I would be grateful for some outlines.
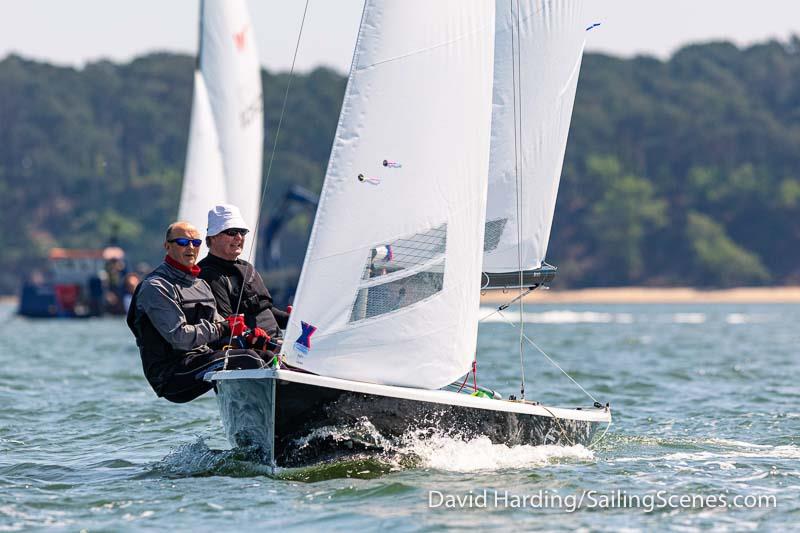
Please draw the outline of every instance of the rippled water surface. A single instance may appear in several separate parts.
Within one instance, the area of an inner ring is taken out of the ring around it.
[[[143,378],[133,339],[121,320],[33,321],[14,317],[12,307],[0,307],[0,403],[0,532],[49,528],[72,530],[263,530],[272,527],[417,531],[433,529],[666,529],[783,529],[796,527],[800,514],[800,305],[545,305],[525,308],[525,332],[599,400],[612,403],[614,422],[603,440],[595,447],[505,447],[480,438],[469,442],[439,436],[423,439],[411,435],[393,454],[297,470],[280,470],[274,475],[225,442],[213,394],[185,406],[156,399]],[[508,394],[518,392],[520,375],[517,331],[495,315],[481,324],[479,344],[479,382]],[[583,405],[590,401],[530,346],[526,351],[527,396],[554,405]],[[735,500],[748,508],[720,507],[720,499]],[[695,499],[683,505],[679,497]],[[518,321],[517,311],[506,316]]]

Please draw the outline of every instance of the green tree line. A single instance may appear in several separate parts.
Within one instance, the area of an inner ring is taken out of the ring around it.
[[[583,63],[547,261],[559,266],[558,286],[657,285],[723,286],[800,283],[800,81],[800,40],[771,42],[740,49],[726,42],[684,47],[665,62],[649,57],[626,59],[587,53]],[[40,266],[50,247],[101,247],[115,233],[133,261],[158,262],[164,227],[175,217],[183,170],[191,105],[193,57],[155,53],[121,65],[101,60],[76,70],[10,56],[0,61],[0,224],[0,293],[14,293],[28,271]],[[298,183],[315,192],[320,190],[346,82],[344,75],[319,68],[293,79],[261,220],[274,215],[288,186]],[[270,156],[288,74],[262,71],[266,122],[265,162]],[[287,223],[282,240],[289,263],[300,266],[313,215],[303,211]]]

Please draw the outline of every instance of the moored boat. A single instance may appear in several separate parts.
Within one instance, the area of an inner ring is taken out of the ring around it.
[[[101,316],[105,314],[122,315],[126,310],[126,299],[130,294],[130,285],[124,251],[116,246],[109,246],[101,249],[82,249],[52,248],[48,255],[48,264],[46,273],[32,273],[29,279],[23,283],[19,301],[18,315],[34,318],[84,318]]]

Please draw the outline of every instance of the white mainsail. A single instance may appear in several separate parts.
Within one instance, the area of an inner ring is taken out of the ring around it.
[[[367,0],[334,144],[283,349],[289,362],[319,374],[368,382],[430,388],[442,387],[469,370],[476,344],[479,289],[491,119],[494,4],[480,0],[458,0],[386,2]]]
[[[219,141],[203,76],[200,71],[195,70],[192,110],[184,176],[179,207],[178,219],[191,222],[204,236],[207,223],[207,213],[212,206],[223,201],[227,197],[226,193],[222,157],[219,147]],[[201,258],[207,251],[203,243],[200,253]]]
[[[486,221],[484,272],[507,273],[539,268],[546,255],[587,29],[586,0],[497,0],[492,134]]]
[[[179,213],[193,223],[204,233],[207,225],[207,213],[212,206],[219,203],[231,203],[239,207],[245,220],[253,231],[246,241],[242,258],[252,258],[250,251],[256,244],[257,226],[262,173],[263,129],[264,125],[260,68],[251,24],[245,0],[202,0],[201,7],[199,69],[196,73],[192,120],[186,170]],[[208,150],[218,152],[222,167],[221,176],[215,164],[209,167],[198,164],[196,174],[191,174],[193,153],[197,153],[199,159],[217,157],[207,155]],[[196,126],[195,117],[201,114],[196,110],[197,106],[209,106],[211,113],[210,119],[203,112]],[[209,145],[209,139],[216,137],[216,150]],[[210,191],[199,193],[193,190],[206,187]],[[194,142],[201,143],[202,148],[194,149]],[[187,218],[201,212],[202,218]],[[198,78],[205,90],[198,90]],[[207,101],[203,101],[200,92],[205,92]],[[210,196],[220,192],[224,191],[223,196]],[[190,205],[183,204],[186,198]]]

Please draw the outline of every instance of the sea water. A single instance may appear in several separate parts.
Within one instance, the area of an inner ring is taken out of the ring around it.
[[[783,529],[797,527],[800,515],[800,305],[566,305],[527,306],[523,309],[524,333],[597,399],[611,404],[614,421],[601,440],[591,447],[507,446],[481,438],[468,440],[441,435],[408,435],[383,454],[304,469],[270,471],[241,450],[230,450],[222,431],[213,393],[184,406],[157,399],[143,378],[137,350],[123,321],[115,318],[80,320],[31,320],[15,317],[11,306],[0,307],[0,531],[61,530],[241,530],[293,529],[421,531],[451,529],[557,530],[562,529],[622,530]],[[505,394],[520,394],[519,330],[508,323],[520,320],[518,308],[490,316],[481,323],[478,351],[478,382]],[[551,405],[590,405],[592,401],[525,340],[523,353],[526,397]]]

